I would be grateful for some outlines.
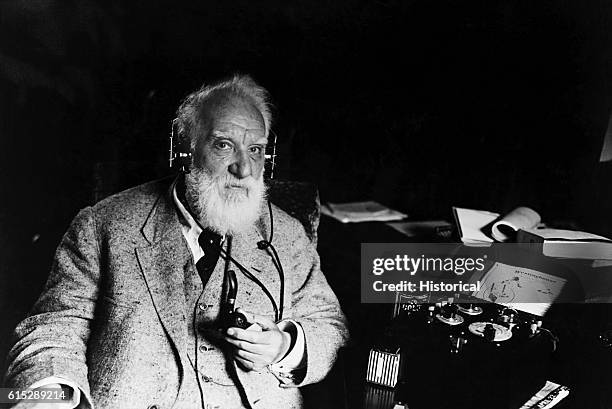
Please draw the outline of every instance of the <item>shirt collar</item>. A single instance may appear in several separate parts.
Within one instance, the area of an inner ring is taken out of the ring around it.
[[[180,217],[179,218],[182,224],[199,235],[202,231],[202,228],[198,224],[193,217],[185,207],[178,197],[177,191],[177,187],[178,177],[173,183],[171,188],[172,192],[172,196]]]
[[[177,185],[179,178],[176,178],[171,187],[173,200],[175,204],[179,214],[179,218],[182,224],[188,229],[190,233],[194,234],[196,238],[201,234],[203,230],[201,227],[186,208],[183,203],[179,200],[177,192]],[[222,235],[221,244],[225,241],[226,236]]]

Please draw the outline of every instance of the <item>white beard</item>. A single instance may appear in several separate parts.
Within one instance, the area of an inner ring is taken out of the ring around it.
[[[193,166],[189,173],[185,175],[186,199],[194,214],[203,225],[222,235],[226,234],[233,235],[241,233],[253,227],[260,216],[262,206],[266,197],[266,191],[262,176],[258,179],[251,177],[243,179],[238,179],[230,175],[212,178],[207,171]],[[246,186],[246,189],[226,189],[225,186],[230,184]]]

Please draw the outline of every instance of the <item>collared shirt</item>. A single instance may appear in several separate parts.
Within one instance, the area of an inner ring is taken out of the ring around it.
[[[292,339],[292,348],[281,360],[268,366],[271,372],[284,384],[291,383],[293,379],[291,372],[303,367],[306,359],[305,348],[305,335],[301,325],[293,320],[287,319],[277,323],[280,330],[296,334],[295,339]],[[178,198],[175,181],[172,187],[172,194],[174,202],[181,218],[181,229],[190,250],[193,256],[194,263],[204,256],[204,252],[199,244],[198,239],[202,229],[187,210],[183,204]],[[224,235],[222,242],[226,239]],[[289,330],[294,329],[294,331]]]

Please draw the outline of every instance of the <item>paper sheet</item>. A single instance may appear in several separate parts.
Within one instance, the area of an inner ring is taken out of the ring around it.
[[[519,229],[533,228],[539,224],[541,220],[540,214],[527,207],[518,207],[506,215],[492,226],[491,232],[494,239],[501,242],[514,240]]]
[[[560,294],[567,280],[563,278],[555,276],[535,270],[522,267],[518,267],[496,262],[481,280],[481,289],[473,293],[475,297],[536,315],[543,316],[553,302]]]
[[[453,210],[460,233],[462,242],[467,244],[472,243],[492,243],[494,240],[487,236],[481,229],[490,224],[499,217],[500,214],[486,211],[454,207]]]

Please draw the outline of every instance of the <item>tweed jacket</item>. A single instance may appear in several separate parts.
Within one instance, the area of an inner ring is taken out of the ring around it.
[[[166,179],[139,186],[113,196],[80,211],[71,224],[58,247],[47,284],[30,315],[16,327],[6,378],[7,386],[24,388],[45,377],[58,376],[76,382],[95,408],[173,408],[194,407],[185,396],[199,395],[196,376],[187,356],[187,318],[184,285],[185,271],[194,269],[193,257],[188,248],[169,189],[172,180]],[[317,382],[326,376],[348,335],[344,316],[334,295],[320,269],[318,255],[299,222],[273,205],[274,227],[274,243],[285,271],[284,318],[291,318],[301,325],[305,333],[307,365],[305,376],[297,386]],[[229,373],[243,398],[238,407],[267,408],[301,408],[302,402],[299,388],[282,386],[269,371],[244,371],[231,359],[224,359],[228,368],[214,367],[205,369],[214,376]],[[258,249],[256,243],[270,235],[266,211],[257,227],[251,231],[233,238],[233,257],[255,274],[277,300],[280,287],[278,273],[267,250]],[[241,276],[236,305],[252,312],[274,318],[271,302],[257,285]],[[212,306],[205,314],[213,322],[219,313],[224,262],[220,260],[206,287],[205,301]]]

